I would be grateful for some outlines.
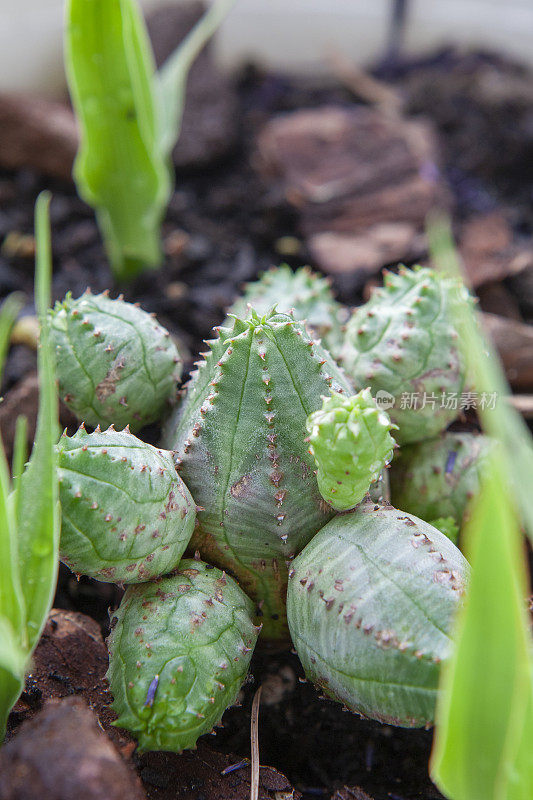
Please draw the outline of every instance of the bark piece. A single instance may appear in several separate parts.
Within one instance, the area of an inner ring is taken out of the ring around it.
[[[483,313],[481,317],[483,326],[493,342],[502,360],[506,376],[513,389],[524,391],[533,389],[533,327],[495,314]]]
[[[533,248],[515,242],[512,229],[504,211],[496,211],[487,214],[477,215],[466,222],[463,228],[459,247],[464,263],[466,273],[472,287],[477,288],[486,284],[501,281],[509,277],[514,276],[529,268],[533,268]]]
[[[71,180],[72,165],[78,144],[78,131],[74,116],[69,107],[62,103],[33,96],[3,93],[0,96],[0,165],[8,169],[29,168],[50,176],[67,180]]]
[[[428,122],[405,120],[401,117],[370,108],[324,106],[316,109],[299,111],[273,118],[263,129],[258,139],[256,162],[264,177],[279,184],[285,198],[300,211],[300,227],[319,266],[327,272],[344,273],[363,269],[369,274],[394,261],[416,257],[421,249],[421,238],[427,213],[432,207],[448,205],[449,195],[439,172],[437,147],[433,131]]]
[[[72,697],[51,702],[33,719],[25,723],[18,734],[0,751],[0,800],[73,800],[121,800],[125,797],[135,800],[142,800],[145,796],[138,777],[123,761],[98,724],[96,717],[81,698]]]

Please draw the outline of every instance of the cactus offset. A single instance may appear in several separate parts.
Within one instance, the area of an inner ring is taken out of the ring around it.
[[[378,508],[369,503],[361,506],[352,513],[336,517],[317,534],[292,564],[287,599],[288,620],[293,641],[308,677],[327,694],[361,715],[387,723],[408,727],[432,724],[439,676],[439,663],[451,653],[450,626],[464,590],[469,567],[460,552],[446,536],[422,521],[390,506]]]
[[[246,317],[248,307],[253,307],[258,314],[267,314],[275,305],[278,312],[292,312],[297,320],[304,321],[313,334],[322,339],[322,343],[334,357],[338,357],[343,341],[342,329],[348,318],[348,310],[334,299],[329,281],[306,267],[293,271],[287,264],[272,268],[262,274],[259,280],[246,285],[243,296],[237,299],[227,312],[238,317]]]
[[[464,433],[453,433],[449,432],[438,438],[407,447],[402,448],[390,474],[393,503],[428,521],[442,517],[452,517],[458,526],[461,527],[470,502],[479,490],[481,474],[491,442],[487,437]]]
[[[351,397],[335,394],[323,398],[323,407],[311,414],[306,422],[309,433],[309,451],[313,456],[318,469],[317,478],[320,491],[323,497],[334,509],[342,511],[354,508],[364,497],[369,490],[370,484],[378,480],[381,470],[391,461],[395,443],[389,432],[394,426],[386,415],[376,405],[368,388]]]
[[[253,604],[229,576],[197,560],[183,560],[176,574],[158,581],[129,587],[111,623],[112,629],[109,639],[110,663],[107,675],[114,698],[113,708],[118,714],[116,725],[127,729],[135,735],[142,750],[168,750],[180,752],[184,749],[194,747],[199,736],[209,732],[235,700],[246,675],[259,630],[252,622]]]
[[[120,299],[112,300],[105,294],[95,295],[87,292],[75,301],[70,294],[50,312],[50,328],[52,341],[56,350],[57,375],[62,398],[78,419],[92,426],[113,424],[119,428],[129,425],[133,432],[149,423],[159,420],[174,401],[182,368],[180,355],[168,332],[150,315],[139,308]]]
[[[459,528],[453,517],[449,516],[447,517],[439,517],[435,519],[429,520],[429,524],[443,533],[456,545],[458,545],[459,537]]]
[[[178,468],[202,510],[198,515],[199,526],[192,540],[204,558],[230,571],[255,602],[267,636],[280,637],[285,630],[286,561],[299,551],[333,514],[320,497],[314,473],[315,467],[305,442],[307,416],[319,407],[321,396],[332,389],[352,394],[351,386],[328,353],[310,338],[307,330],[290,315],[273,313],[261,318],[253,311],[246,321],[236,320],[232,330],[221,328],[219,340],[210,343],[210,351],[192,379],[183,402],[170,421],[164,437],[165,446],[176,451]]]
[[[429,269],[417,268],[413,270],[402,269],[399,274],[387,273],[383,289],[374,292],[369,302],[355,310],[347,326],[341,360],[357,388],[369,386],[378,401],[390,399],[392,407],[385,405],[391,418],[399,427],[396,438],[400,444],[420,441],[438,435],[457,415],[457,405],[445,401],[449,393],[461,393],[465,380],[465,369],[457,344],[458,335],[452,322],[451,304],[458,301],[458,289],[454,283]]]
[[[110,429],[89,434],[81,427],[73,437],[63,435],[58,445],[58,470],[62,519],[60,551],[62,560],[75,572],[106,581],[134,583],[148,580],[170,571],[176,567],[193,533],[196,509],[188,489],[176,472],[171,453],[154,448],[138,439],[126,429],[120,432]]]

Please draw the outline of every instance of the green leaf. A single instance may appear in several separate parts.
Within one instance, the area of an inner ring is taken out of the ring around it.
[[[528,535],[533,544],[533,494],[531,490],[531,477],[533,473],[533,442],[528,429],[522,418],[508,401],[510,391],[497,356],[483,334],[475,317],[467,303],[456,303],[454,310],[463,345],[463,351],[479,397],[491,397],[495,392],[497,399],[493,409],[490,402],[484,407],[477,407],[484,427],[488,434],[502,443],[502,472],[510,482],[513,494],[517,500]],[[449,225],[444,219],[436,219],[429,227],[430,246],[435,262],[442,270],[462,279],[459,263],[451,236]]]
[[[35,292],[36,306],[41,324],[40,343],[38,354],[39,385],[40,391],[37,430],[33,449],[29,463],[20,480],[18,502],[18,530],[20,573],[24,578],[22,585],[26,607],[27,642],[29,653],[33,649],[44,625],[54,594],[58,565],[59,529],[59,516],[55,445],[58,435],[58,408],[53,365],[53,359],[46,322],[46,315],[50,302],[51,258],[50,230],[48,215],[50,196],[44,192],[37,198],[36,211],[36,242],[37,246]]]
[[[27,418],[23,416],[18,416],[16,423],[15,435],[13,448],[12,467],[13,498],[15,519],[18,519],[18,503],[19,495],[18,488],[20,483],[20,479],[23,473],[27,456],[27,437],[28,427]]]
[[[24,687],[24,679],[27,656],[26,651],[21,647],[18,633],[14,629],[9,619],[0,614],[0,743],[4,740],[7,718],[10,710],[20,695]]]
[[[18,643],[25,642],[25,626],[24,603],[19,568],[16,527],[14,514],[9,495],[10,487],[8,468],[3,448],[0,445],[0,563],[2,567],[2,577],[0,581],[0,617],[4,617],[9,620],[14,632],[18,634]]]
[[[68,0],[66,13],[65,62],[72,101],[80,123],[81,141],[74,169],[75,178],[80,195],[95,209],[114,273],[119,280],[131,277],[146,267],[156,267],[161,263],[160,227],[170,190],[170,179],[166,161],[160,148],[158,112],[153,59],[144,23],[135,0]]]
[[[533,537],[533,497],[529,488],[533,471],[533,445],[528,429],[507,400],[509,391],[498,360],[482,333],[475,316],[466,303],[456,303],[455,313],[464,353],[479,396],[496,394],[496,403],[480,404],[478,411],[485,429],[499,444],[497,455],[492,454],[483,487],[463,540],[472,560],[472,576],[464,609],[457,623],[456,649],[451,663],[443,672],[432,761],[432,778],[452,800],[525,800],[533,796],[533,673],[532,644],[525,604],[526,590],[525,561],[520,530],[512,508],[521,516],[529,536]],[[448,223],[443,219],[434,221],[429,230],[431,247],[435,261],[444,270],[460,278],[460,270]]]
[[[464,606],[458,617],[453,656],[444,669],[437,709],[437,723],[431,767],[433,779],[444,793],[454,800],[509,800],[522,797],[520,787],[531,786],[533,775],[530,752],[531,738],[526,742],[522,737],[530,734],[533,725],[530,653],[532,643],[528,631],[525,602],[526,582],[521,534],[510,502],[500,464],[493,455],[470,521],[465,528],[464,541],[472,566],[472,574]],[[511,777],[515,788],[510,792]]]
[[[161,98],[162,118],[160,143],[163,154],[169,159],[175,144],[179,137],[186,92],[186,81],[189,69],[196,58],[207,42],[216,31],[226,16],[235,4],[236,0],[215,0],[211,6],[159,71],[159,85]]]
[[[9,339],[13,325],[23,305],[23,296],[19,293],[13,293],[5,299],[0,309],[0,384],[2,380],[5,359],[8,351],[9,343]]]

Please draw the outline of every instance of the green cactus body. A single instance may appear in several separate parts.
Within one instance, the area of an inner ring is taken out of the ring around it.
[[[177,452],[178,469],[201,507],[193,542],[205,559],[231,572],[246,592],[256,601],[265,636],[282,638],[287,635],[285,609],[287,572],[286,561],[299,551],[333,514],[319,494],[315,473],[315,466],[305,441],[307,416],[319,407],[321,396],[332,389],[352,394],[351,386],[328,353],[311,340],[305,327],[286,314],[270,314],[261,319],[253,311],[247,321],[236,320],[233,329],[220,329],[220,339],[210,343],[210,350],[192,379],[183,402],[169,422],[164,437],[165,446]]]
[[[171,453],[157,449],[141,441],[126,429],[120,432],[110,429],[89,434],[81,427],[73,437],[63,436],[58,445],[58,470],[62,519],[60,550],[62,559],[75,573],[87,575],[106,582],[131,583],[150,580],[175,568],[192,536],[195,522],[196,508],[188,489],[176,472]]]
[[[436,528],[443,533],[456,545],[458,545],[459,535],[459,528],[453,517],[450,516],[446,517],[439,517],[435,519],[429,520],[429,524]]]
[[[323,497],[334,509],[342,511],[354,508],[366,495],[371,484],[378,480],[381,470],[392,458],[395,443],[389,431],[396,426],[392,425],[386,413],[378,409],[368,388],[351,397],[335,394],[323,398],[323,407],[311,414],[306,422],[309,433],[309,449],[318,468],[317,477],[319,489]]]
[[[246,285],[243,296],[237,299],[228,312],[238,317],[246,317],[248,307],[252,306],[259,315],[267,314],[275,305],[278,312],[287,313],[293,311],[295,319],[306,322],[308,328],[318,337],[322,339],[322,343],[335,358],[339,355],[343,340],[343,329],[348,317],[348,310],[334,299],[328,280],[304,267],[294,271],[287,265],[272,268],[263,274],[259,280]],[[225,324],[230,324],[228,319]]]
[[[451,644],[449,633],[453,616],[460,602],[468,572],[468,563],[447,537],[426,523],[389,506],[377,507],[368,502],[349,514],[337,516],[316,535],[292,564],[287,597],[288,620],[293,641],[308,677],[328,695],[362,716],[405,727],[417,727],[432,724],[441,662],[449,656]]]
[[[149,314],[136,306],[117,299],[111,299],[105,294],[95,295],[88,292],[75,300],[69,295],[50,312],[50,327],[52,340],[56,350],[57,375],[62,398],[78,419],[92,426],[115,424],[119,429],[129,425],[133,432],[149,423],[159,420],[174,401],[182,369],[180,355],[168,332]]]
[[[460,528],[471,499],[478,494],[482,472],[490,445],[490,440],[485,437],[466,433],[449,432],[435,439],[402,448],[390,472],[392,499],[394,504],[428,521],[442,517],[452,517]]]
[[[369,302],[355,310],[347,326],[341,360],[357,388],[370,387],[380,406],[384,408],[399,428],[396,438],[401,445],[437,436],[457,415],[457,400],[465,381],[465,370],[457,344],[457,333],[451,320],[450,307],[459,294],[455,284],[429,269],[417,268],[413,270],[402,269],[399,274],[388,273],[383,288],[374,292]]]
[[[114,698],[113,708],[118,714],[116,725],[131,731],[137,739],[142,750],[168,750],[177,752],[194,747],[199,736],[211,731],[229,705],[233,704],[246,675],[259,630],[252,622],[253,605],[236,583],[229,576],[197,560],[183,560],[176,574],[158,581],[129,586],[112,621],[112,629],[108,641],[110,664],[107,675]]]

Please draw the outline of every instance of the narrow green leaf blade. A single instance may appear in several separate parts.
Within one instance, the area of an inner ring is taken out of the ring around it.
[[[46,313],[50,303],[51,257],[50,230],[48,212],[50,196],[44,192],[37,198],[36,211],[36,243],[37,247],[35,293],[37,311],[41,323],[40,344],[38,355],[39,385],[39,410],[35,442],[29,463],[20,480],[18,502],[18,528],[20,571],[25,602],[28,645],[29,653],[33,649],[44,625],[53,598],[58,567],[59,529],[59,516],[55,445],[58,435],[58,406],[54,375],[53,358],[46,321]]]
[[[24,687],[24,679],[27,660],[27,654],[20,644],[19,637],[8,618],[0,615],[0,743],[4,740],[7,720],[10,711],[20,695]]]
[[[159,71],[159,85],[162,115],[160,144],[162,152],[165,157],[170,158],[172,150],[179,137],[185,99],[187,74],[192,64],[207,42],[213,35],[235,4],[237,0],[214,0],[211,6],[172,55],[167,60]]]
[[[510,391],[497,356],[483,334],[475,316],[467,305],[458,303],[454,309],[463,347],[463,352],[480,399],[484,396],[489,402],[477,408],[487,433],[502,443],[502,471],[511,485],[512,491],[518,503],[526,530],[533,545],[533,494],[531,487],[533,472],[533,440],[523,419],[508,401]],[[461,270],[451,235],[449,223],[444,219],[435,219],[428,230],[433,259],[439,268],[462,280]],[[491,399],[495,392],[496,401],[493,407]]]
[[[19,312],[23,305],[23,299],[21,293],[13,293],[5,299],[0,309],[0,384],[2,380],[5,360],[8,351],[10,334]]]
[[[529,698],[525,710],[523,727],[514,761],[510,763],[508,791],[506,800],[530,800],[533,796],[533,683],[533,668],[530,677]]]
[[[80,122],[81,140],[74,171],[79,194],[95,208],[114,272],[119,279],[128,278],[145,268],[158,266],[161,260],[160,227],[170,190],[170,175],[160,148],[158,115],[153,60],[144,23],[135,0],[68,0],[66,12],[65,63],[72,101]]]
[[[18,635],[19,646],[26,641],[24,606],[24,602],[21,585],[21,578],[19,570],[17,540],[15,519],[9,495],[10,487],[8,468],[3,448],[0,441],[0,562],[2,570],[2,576],[0,582],[0,616],[10,620],[13,632]]]
[[[18,416],[16,424],[15,435],[13,447],[12,468],[12,486],[13,488],[11,497],[14,519],[18,521],[19,515],[19,506],[20,494],[19,490],[21,478],[23,474],[27,457],[27,446],[28,422],[26,416]]]
[[[509,800],[510,765],[516,761],[522,731],[531,699],[530,657],[531,642],[528,632],[525,603],[526,583],[521,534],[505,488],[505,478],[493,457],[470,521],[465,530],[465,541],[472,566],[472,573],[464,607],[458,617],[453,656],[444,669],[436,716],[437,722],[431,766],[432,778],[446,795],[454,800]],[[528,731],[532,722],[528,717]]]

